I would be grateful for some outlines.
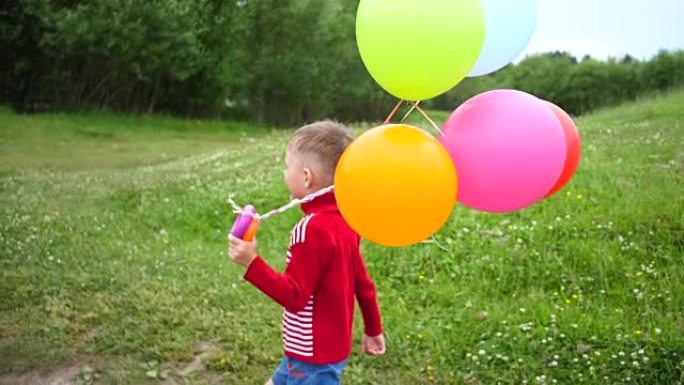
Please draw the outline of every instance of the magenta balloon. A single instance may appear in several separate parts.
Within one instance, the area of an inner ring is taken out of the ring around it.
[[[459,189],[458,200],[468,207],[487,212],[509,212],[524,208],[540,200],[552,188],[562,172],[567,150],[562,127],[553,112],[544,101],[524,92],[512,90],[495,90],[475,96],[456,109],[444,125],[439,139],[449,152],[459,175]]]

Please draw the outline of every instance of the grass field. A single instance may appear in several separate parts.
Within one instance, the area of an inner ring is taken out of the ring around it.
[[[233,192],[237,200],[267,211],[289,200],[282,182],[283,147],[290,132],[239,124],[97,114],[18,115],[0,109],[0,384],[45,382],[61,374],[75,384],[262,384],[280,359],[280,308],[241,279],[242,269],[225,259],[225,234],[234,217],[225,200]],[[583,140],[583,158],[574,180],[560,194],[521,212],[505,215],[482,214],[459,206],[436,238],[450,249],[448,253],[430,244],[398,249],[363,244],[364,255],[378,288],[389,352],[383,358],[353,356],[343,378],[347,384],[678,384],[684,379],[684,90],[589,115],[577,120]],[[274,265],[282,269],[289,231],[300,215],[296,210],[263,223],[259,234],[260,252]]]

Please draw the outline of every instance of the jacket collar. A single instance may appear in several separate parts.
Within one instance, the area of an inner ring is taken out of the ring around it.
[[[325,194],[315,198],[311,201],[303,203],[301,207],[305,214],[308,215],[314,213],[322,212],[327,211],[339,211],[337,205],[335,196],[333,191],[332,191]]]

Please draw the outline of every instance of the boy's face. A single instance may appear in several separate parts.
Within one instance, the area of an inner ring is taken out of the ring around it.
[[[285,158],[286,167],[285,174],[285,183],[289,191],[292,198],[300,199],[307,195],[310,184],[310,172],[302,163],[301,157],[287,150]]]

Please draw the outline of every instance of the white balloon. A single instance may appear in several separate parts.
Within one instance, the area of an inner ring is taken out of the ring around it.
[[[485,41],[479,57],[475,65],[471,70],[468,76],[473,77],[489,74],[502,68],[514,60],[524,49],[533,35],[537,23],[539,0],[482,0],[485,14]]]

